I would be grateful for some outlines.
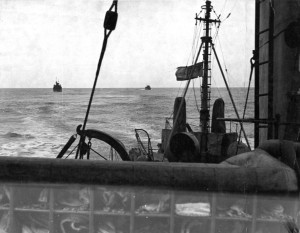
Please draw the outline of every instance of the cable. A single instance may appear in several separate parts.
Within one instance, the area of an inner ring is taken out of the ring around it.
[[[195,102],[196,104],[197,110],[200,114],[200,111],[197,100],[195,90],[194,83],[194,79],[193,82],[193,91]]]
[[[250,60],[251,68],[250,74],[248,87],[245,101],[244,109],[242,118],[242,122],[245,118],[245,115],[247,107],[247,106],[249,95],[251,83],[252,78],[253,70],[255,66],[255,61],[253,56]],[[242,129],[240,129],[238,140],[238,144],[240,143],[241,139],[241,137]],[[237,144],[236,153],[237,155],[238,150],[238,146]]]
[[[231,93],[227,82],[225,78],[225,76],[221,67],[221,65],[219,61],[218,57],[213,44],[211,44],[212,48],[213,51],[219,66],[224,81],[229,95],[233,106],[236,114],[237,118],[240,119],[236,106]],[[248,148],[251,149],[248,139],[246,134],[242,123],[240,121],[240,126],[243,132],[245,139],[247,143]]]
[[[220,15],[224,13],[223,12],[226,6],[227,2],[227,0],[225,0],[225,3],[224,3],[220,13]]]
[[[231,10],[229,11],[232,12],[233,11],[237,4],[238,0],[235,0],[235,2]],[[227,17],[229,17],[228,15]],[[230,12],[230,14],[231,14],[231,13]]]
[[[195,57],[197,53],[197,50],[200,39],[200,35],[202,30],[202,23],[199,24],[201,25],[195,25],[194,30],[193,38],[192,47],[190,54],[187,61],[186,65],[187,67],[189,62],[191,55],[192,57],[192,64],[196,63],[195,62]],[[184,88],[181,96],[185,96],[186,95],[185,91],[186,92]],[[170,115],[169,119],[170,118],[173,116],[174,112],[174,110]],[[177,98],[180,90],[180,88],[179,87],[177,94]],[[198,13],[201,14],[202,10]],[[197,40],[196,42],[196,38],[198,38]],[[181,87],[181,84],[180,85]]]
[[[214,44],[219,34],[219,31],[220,27],[215,25],[216,29],[216,32],[213,39],[213,42]],[[212,56],[212,58],[211,65],[212,65],[211,69],[213,70],[214,58],[214,56]],[[222,96],[218,87],[215,88],[217,89],[218,93],[219,93],[219,97],[223,98],[222,97]],[[214,76],[212,76],[212,79],[215,85],[216,86],[216,79],[215,81]]]
[[[198,46],[201,36],[200,36],[202,29],[202,23],[200,23],[199,29],[196,34],[196,38],[198,38],[196,43],[196,47],[195,45],[192,50],[194,51],[193,57],[192,60],[192,64],[194,64],[196,53],[197,55],[197,50]]]
[[[117,0],[114,0],[110,8],[106,13],[105,19],[104,22],[104,37],[101,51],[97,67],[94,83],[90,97],[90,98],[83,125],[82,132],[84,132],[86,125],[88,118],[94,94],[102,63],[106,49],[107,45],[108,39],[112,31],[115,29],[117,21],[118,14],[117,13]],[[82,146],[85,140],[85,136],[84,133],[81,136],[79,144],[77,150],[75,159],[76,158],[77,159]],[[84,154],[80,153],[80,154],[80,159],[82,159]],[[114,10],[116,11],[111,11],[114,6]]]
[[[231,75],[229,75],[227,67],[225,61],[224,55],[221,44],[219,37],[216,38],[218,39],[221,52],[223,60],[225,71],[227,75],[227,79],[229,82],[229,76]]]

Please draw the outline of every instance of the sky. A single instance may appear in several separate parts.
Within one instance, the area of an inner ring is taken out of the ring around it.
[[[103,21],[106,12],[112,4],[112,0],[0,0],[0,88],[51,88],[57,78],[62,84],[63,88],[92,88],[103,39]],[[196,46],[199,36],[194,36],[200,25],[195,25],[195,14],[201,12],[201,6],[205,4],[205,0],[118,0],[118,20],[116,28],[109,37],[108,44],[96,88],[139,88],[148,85],[155,88],[180,87],[183,83],[176,81],[175,73],[177,67],[191,65],[193,55],[197,50]],[[214,11],[211,18],[216,18],[219,14],[222,22],[214,44],[230,87],[242,87],[247,86],[250,72],[250,60],[254,46],[254,0],[212,0]],[[215,59],[212,56],[212,86],[221,87],[225,86]]]

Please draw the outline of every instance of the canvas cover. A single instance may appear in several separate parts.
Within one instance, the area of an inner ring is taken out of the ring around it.
[[[230,167],[234,166],[236,167],[255,168],[260,171],[260,178],[257,182],[262,186],[270,190],[276,187],[277,188],[291,190],[298,190],[298,183],[299,171],[297,160],[297,152],[296,148],[292,142],[279,140],[271,140],[261,144],[256,150],[237,155],[230,158],[220,164]],[[270,174],[270,169],[274,169],[274,173]],[[267,168],[269,169],[262,169]]]

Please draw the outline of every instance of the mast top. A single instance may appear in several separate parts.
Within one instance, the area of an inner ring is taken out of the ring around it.
[[[211,1],[209,0],[207,0],[205,6],[204,4],[201,8],[205,10],[206,10],[205,18],[200,17],[196,16],[196,20],[202,21],[210,23],[220,23],[222,22],[218,19],[210,19],[210,15],[211,11],[213,8],[211,4]]]

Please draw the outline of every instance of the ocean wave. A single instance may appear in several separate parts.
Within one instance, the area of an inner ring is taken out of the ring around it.
[[[9,132],[1,136],[4,138],[8,138],[6,139],[13,138],[21,138],[30,139],[34,139],[35,137],[29,134],[21,134],[13,132]]]
[[[39,112],[43,114],[52,114],[56,112],[53,108],[52,106],[40,106],[42,107],[38,107]]]
[[[46,105],[55,105],[57,103],[53,102],[45,102]]]
[[[7,92],[9,97],[5,100],[0,109],[1,114],[0,121],[4,123],[0,133],[0,155],[16,156],[45,157],[56,157],[63,146],[76,131],[77,125],[83,124],[90,94],[90,89],[69,89],[63,93],[63,98],[59,95],[49,95],[49,93],[36,89],[25,93],[20,90]],[[172,116],[174,100],[178,93],[178,89],[161,89],[150,91],[141,91],[137,89],[101,89],[99,93],[95,95],[90,111],[86,127],[88,129],[95,129],[103,131],[113,136],[122,142],[128,151],[131,147],[136,147],[136,141],[134,129],[139,128],[145,129],[149,133],[153,147],[161,140],[161,131],[164,126],[166,117]],[[186,98],[187,118],[193,129],[197,131],[199,127],[199,115],[197,107],[195,104],[193,91]],[[224,98],[226,108],[225,117],[235,117],[233,108],[230,105],[230,98],[221,91],[221,93]],[[244,101],[244,97],[239,93],[232,93],[236,96],[235,100],[240,113],[243,111]],[[226,125],[228,132],[239,132],[239,125],[227,121]],[[253,125],[245,123],[244,127],[249,137],[249,142],[254,136],[254,132]],[[249,105],[246,117],[253,115],[253,101]],[[212,90],[212,97],[211,104],[219,96],[216,90]],[[2,112],[5,109],[13,112]],[[199,99],[197,104],[200,105]]]
[[[9,107],[7,108],[0,109],[1,112],[5,114],[15,114],[20,113],[14,108]]]

